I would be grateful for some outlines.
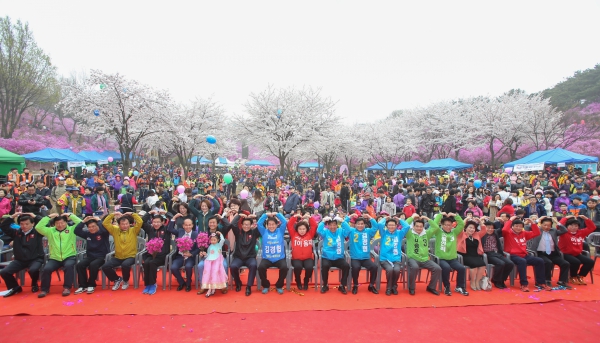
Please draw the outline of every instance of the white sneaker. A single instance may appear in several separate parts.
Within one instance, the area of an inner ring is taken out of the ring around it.
[[[76,295],[83,293],[85,290],[85,288],[81,287],[80,287],[73,293]]]
[[[117,279],[114,283],[114,285],[112,289],[114,291],[118,290],[123,282],[123,280],[124,279],[121,278]]]
[[[126,282],[124,280],[121,288],[122,290],[126,290],[129,286],[129,282]]]
[[[95,289],[94,287],[88,287],[87,290],[87,294],[91,294],[94,293]]]

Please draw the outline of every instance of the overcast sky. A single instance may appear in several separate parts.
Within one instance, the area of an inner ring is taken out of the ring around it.
[[[576,71],[591,68],[600,61],[598,17],[600,1],[286,1],[118,1],[0,0],[0,15],[28,22],[39,44],[50,56],[61,74],[92,69],[121,73],[157,88],[169,89],[176,100],[186,101],[195,98],[212,96],[231,113],[241,112],[250,92],[259,92],[271,84],[280,87],[309,85],[322,88],[322,92],[338,102],[337,113],[352,122],[362,122],[385,117],[394,110],[429,104],[434,101],[481,95],[497,95],[516,87],[533,93],[551,87]]]

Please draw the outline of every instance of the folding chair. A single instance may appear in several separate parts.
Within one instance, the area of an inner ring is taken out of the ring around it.
[[[40,273],[44,268],[47,262],[50,257],[50,251],[47,237],[43,237],[42,242],[44,250],[45,255],[44,256],[44,262],[41,269],[40,268]],[[76,263],[73,267],[74,271],[74,286],[76,290],[78,287],[77,278]],[[61,268],[64,272],[64,267],[61,267],[55,271],[57,275],[58,280],[62,282],[61,277],[59,271]]]
[[[375,258],[375,262],[378,266],[376,286],[378,291],[380,290],[381,280],[382,279],[383,267],[381,267],[380,254],[375,252],[377,246],[379,253],[381,250],[381,245],[380,247],[381,242],[379,238],[371,243],[372,250],[371,252]],[[407,257],[405,253],[401,252],[400,271],[399,282],[403,284],[403,289],[407,289],[408,278],[407,280],[408,274]],[[386,282],[390,282],[387,279]]]
[[[262,244],[260,240],[257,240],[258,253],[257,254],[257,269],[260,264],[262,260]],[[256,276],[257,288],[260,292],[262,289],[260,276],[257,270]],[[285,259],[288,267],[288,274],[291,267],[291,261],[289,258],[289,256],[285,250],[284,253],[286,253]],[[285,281],[286,285],[286,289],[290,291],[290,284],[287,279],[287,276]],[[272,267],[267,268],[270,269],[278,269],[280,268]]]
[[[224,242],[223,247],[227,247],[223,249],[227,255],[223,258],[225,259],[227,263],[227,270],[226,272],[228,276],[228,287],[226,288],[231,288],[231,279],[229,271],[229,267],[231,262],[231,245],[229,240],[225,238]],[[201,259],[199,255],[197,255],[194,269],[196,269],[194,272],[196,275],[195,279],[196,289],[199,289],[200,285],[200,279],[201,275],[197,269],[199,264],[201,261]]]
[[[348,288],[351,284],[351,273],[349,272],[345,285],[343,284],[342,275],[342,270],[336,267],[331,267],[329,271],[333,271],[338,270],[339,274],[339,281],[340,285],[344,285]],[[324,242],[323,240],[320,240],[318,244],[318,258],[319,270],[322,274],[322,254]],[[350,264],[350,257],[348,252],[349,250],[349,245],[348,241],[344,241],[344,257],[347,263]],[[315,281],[318,282],[318,286],[316,286],[316,290],[321,288],[323,280],[321,275],[321,278]]]
[[[140,237],[137,237],[137,252],[134,258],[136,262],[132,266],[131,270],[134,283],[134,288],[138,289],[137,263],[141,256],[144,251],[145,253],[145,246],[146,240]],[[111,252],[108,253],[105,258],[105,264],[115,255],[114,244],[113,236],[109,236],[109,240],[110,248]],[[102,288],[105,289],[110,286],[111,281],[107,279],[103,271],[102,274]],[[122,268],[119,265],[116,269]]]
[[[166,290],[166,280],[167,272],[170,266],[169,262],[175,252],[177,248],[176,242],[173,239],[171,242],[171,249],[169,253],[165,257],[165,263],[157,268],[157,270],[162,272],[162,285],[163,291]],[[135,266],[137,270],[137,276],[135,281],[134,288],[138,289],[140,282],[140,278],[143,277],[144,272],[143,265],[143,255],[146,251],[145,248],[142,252],[138,252],[136,256],[136,261]],[[138,241],[144,238],[138,237]]]
[[[589,246],[594,247],[594,261],[600,257],[600,233],[596,232],[592,232],[586,239],[586,240]],[[592,284],[594,283],[593,278],[593,267],[589,274],[591,279]],[[589,252],[587,256],[591,258]]]
[[[229,263],[232,263],[234,259],[233,255],[235,251],[235,246],[238,242],[236,240],[233,245],[229,251]],[[229,288],[233,289],[234,281],[231,275],[230,268],[228,268],[228,284]],[[246,270],[249,268],[245,266],[243,266],[239,268],[240,273],[240,275],[242,270]],[[258,255],[260,255],[260,250],[258,247],[257,260],[257,266],[258,264]],[[257,240],[257,248],[260,244],[260,240]],[[198,289],[198,284],[199,276],[196,281],[197,286],[196,286]],[[198,260],[197,265],[199,262]]]
[[[289,291],[292,283],[293,271],[293,267],[291,263],[292,251],[292,246],[291,241],[290,241],[286,243],[287,252],[286,255],[290,262],[289,265],[288,274],[286,278],[287,288]],[[312,281],[314,276],[315,280],[318,276],[317,273],[317,255],[314,243],[314,241],[311,241],[314,262],[313,269],[313,277],[311,277],[309,281]],[[317,289],[316,286],[316,280],[315,283],[315,290]]]

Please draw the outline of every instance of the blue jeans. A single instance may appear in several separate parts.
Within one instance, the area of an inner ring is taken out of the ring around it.
[[[458,262],[458,259],[446,260],[440,259],[440,266],[442,269],[442,282],[445,288],[450,288],[450,274],[453,269],[457,272],[456,281],[456,287],[466,289],[466,270],[464,266]]]
[[[195,257],[190,257],[184,260],[183,256],[179,254],[174,256],[172,263],[172,273],[176,278],[179,285],[185,285],[189,287],[191,286],[192,279],[193,269],[195,262]],[[179,269],[183,266],[185,266],[185,271],[187,280],[184,280]],[[203,260],[201,263],[203,267]]]
[[[526,286],[528,285],[527,276],[527,266],[530,265],[534,267],[534,271],[535,281],[536,285],[545,285],[545,264],[543,259],[538,257],[530,256],[528,255],[523,258],[515,255],[510,255],[510,258],[516,267],[518,272],[521,285]]]
[[[204,267],[204,260],[201,260],[198,265],[198,277],[200,285],[202,283],[202,279]],[[228,266],[227,261],[224,257],[223,259],[223,264],[225,271],[226,275],[228,272]]]

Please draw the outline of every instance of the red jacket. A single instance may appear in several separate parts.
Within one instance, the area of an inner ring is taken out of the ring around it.
[[[415,206],[411,204],[412,205],[405,205],[403,209],[403,211],[406,215],[407,218],[411,217],[416,211]]]
[[[595,231],[596,227],[592,220],[588,219],[584,221],[586,226],[586,229],[580,229],[574,234],[568,231],[565,234],[561,235],[558,244],[560,251],[568,255],[577,256],[581,254],[583,249],[583,243],[586,237],[591,233]],[[566,225],[567,218],[565,217],[560,220],[561,225]]]
[[[513,206],[511,205],[504,205],[497,213],[496,215],[499,217],[501,213],[508,213],[509,215],[509,217],[511,217],[515,215],[515,210]]]
[[[310,228],[305,235],[301,236],[298,233],[295,228],[295,225],[297,221],[297,217],[293,216],[289,219],[287,226],[290,237],[290,247],[292,251],[292,260],[305,260],[314,258],[313,253],[313,239],[315,235],[318,224],[313,218],[309,218],[309,224]]]
[[[536,224],[531,224],[531,231],[521,231],[521,233],[517,234],[512,230],[512,220],[506,221],[502,230],[502,234],[504,238],[504,251],[512,255],[515,255],[521,257],[525,257],[527,254],[527,241],[536,237],[541,234],[539,229]]]

